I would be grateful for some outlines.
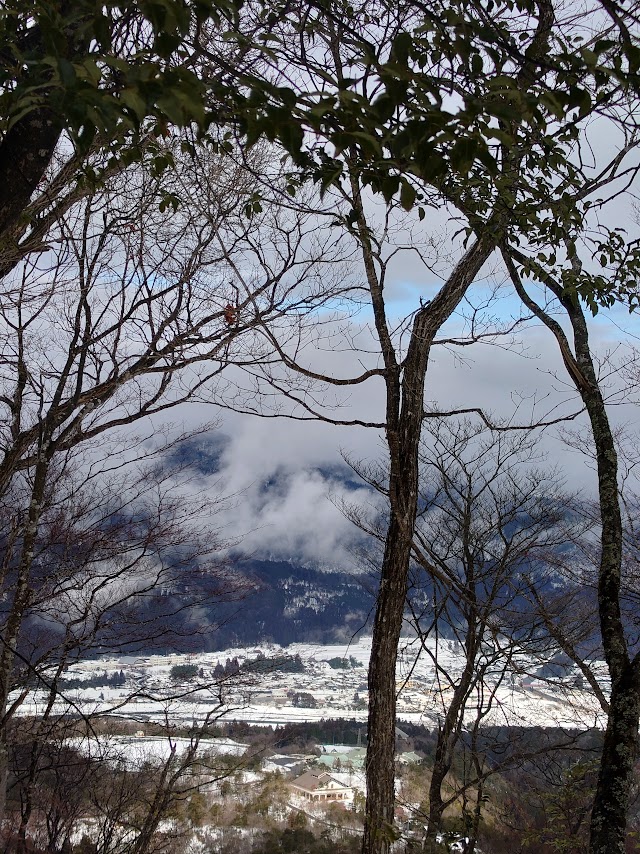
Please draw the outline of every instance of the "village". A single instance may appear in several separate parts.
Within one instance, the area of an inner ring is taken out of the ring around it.
[[[368,703],[367,670],[372,640],[366,636],[356,643],[339,645],[294,644],[288,647],[269,645],[186,655],[127,656],[80,661],[70,667],[62,681],[63,693],[56,702],[61,711],[70,701],[86,712],[141,721],[169,721],[176,726],[203,724],[211,720],[240,721],[261,726],[278,726],[289,722],[344,718],[360,720],[365,730]],[[511,673],[486,669],[484,683],[494,690],[467,707],[469,723],[482,711],[485,725],[508,722],[512,726],[568,726],[583,729],[601,726],[602,710],[590,691],[585,689],[575,667],[557,675],[538,675],[539,663],[516,658]],[[449,640],[424,644],[413,638],[404,638],[397,666],[398,692],[397,707],[398,719],[431,727],[437,726],[465,662],[458,644]],[[23,715],[39,714],[49,701],[46,690],[32,692],[20,707]],[[489,702],[491,707],[485,711],[481,704]]]
[[[251,850],[255,835],[270,827],[310,826],[347,840],[361,833],[366,790],[364,773],[368,692],[366,674],[372,639],[364,637],[357,643],[327,646],[307,644],[237,648],[211,653],[127,656],[80,661],[69,668],[60,684],[56,710],[68,718],[74,709],[102,722],[98,730],[68,740],[79,753],[132,774],[144,769],[160,769],[172,761],[183,765],[179,814],[188,822],[191,852],[214,850]],[[413,727],[435,732],[464,661],[459,645],[449,640],[426,648],[414,638],[404,638],[397,670],[399,691],[396,733],[396,823],[405,839],[420,838],[424,831],[421,808],[428,780],[428,762],[407,731]],[[543,678],[523,657],[511,675],[487,672],[486,685],[493,685],[492,708],[468,702],[468,721],[482,713],[487,727],[496,722],[513,726],[544,727],[566,726],[585,730],[599,724],[598,705],[573,671]],[[22,715],[41,715],[49,699],[45,691],[34,691],[22,705]],[[305,734],[283,746],[278,735],[292,727]],[[324,742],[308,736],[316,726],[316,733],[333,732]],[[444,670],[451,681],[437,678]]]
[[[241,854],[259,852],[302,850],[302,837],[319,854],[340,843],[333,854],[357,852],[364,821],[368,691],[366,674],[372,639],[366,637],[356,643],[337,645],[297,644],[282,648],[271,644],[206,653],[107,657],[75,662],[59,680],[54,704],[46,690],[36,690],[23,700],[20,713],[32,721],[50,712],[67,722],[61,744],[90,763],[108,780],[134,786],[133,799],[150,799],[156,781],[172,773],[170,812],[160,829],[183,840],[183,854]],[[445,640],[430,647],[414,638],[404,638],[397,669],[399,692],[396,730],[394,830],[402,847],[423,839],[427,818],[425,805],[436,731],[465,660],[458,644]],[[487,669],[486,694],[467,704],[467,726],[482,715],[483,726],[568,727],[582,731],[601,725],[597,704],[573,670],[540,673],[538,665],[522,656],[508,675]],[[79,821],[72,840],[80,846],[86,836],[88,854],[106,829],[100,797]],[[455,822],[447,843],[449,851],[462,850],[462,830]],[[112,821],[109,833],[126,833],[126,823]],[[291,847],[279,848],[282,833]]]
[[[214,844],[222,849],[233,840],[240,850],[269,828],[307,828],[335,839],[358,839],[362,832],[366,789],[364,772],[365,748],[356,744],[323,744],[306,753],[285,749],[280,751],[225,737],[193,737],[157,735],[157,727],[146,726],[127,735],[123,733],[132,723],[122,721],[114,726],[120,733],[102,734],[97,738],[74,737],[68,741],[80,754],[134,774],[167,766],[172,761],[184,764],[186,769],[178,791],[177,806],[165,829],[174,832],[180,830],[189,837],[187,851],[193,854]],[[396,810],[396,821],[404,839],[421,838],[425,821],[415,820],[420,811],[419,797],[424,791],[427,771],[419,754],[402,748],[410,743],[410,737],[398,728],[397,776],[396,785],[400,798]],[[80,829],[94,838],[101,832],[99,822],[86,820]],[[197,743],[197,759],[185,759]]]

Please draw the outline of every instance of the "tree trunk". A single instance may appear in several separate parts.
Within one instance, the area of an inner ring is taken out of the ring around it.
[[[380,583],[373,633],[368,679],[369,700],[367,762],[366,766],[367,796],[363,852],[388,853],[393,836],[394,798],[396,689],[395,673],[397,653],[407,587],[407,571],[411,542],[406,543],[397,520],[392,518],[387,537],[383,567],[385,571]]]
[[[376,605],[368,680],[369,696],[368,741],[366,767],[367,796],[362,854],[389,854],[393,834],[396,687],[395,670],[407,588],[411,550],[417,511],[419,445],[424,411],[424,387],[431,345],[438,331],[457,306],[496,244],[497,230],[487,228],[485,234],[469,248],[431,304],[420,309],[415,315],[406,357],[403,364],[401,389],[397,388],[399,371],[387,368],[387,440],[390,458],[389,498],[390,516],[381,571],[380,587]],[[384,348],[389,335],[386,326],[382,330],[383,316],[380,311],[376,316],[376,327]],[[373,303],[376,312],[376,285],[368,271]],[[367,244],[362,227],[364,256],[367,263]],[[385,366],[393,365],[393,361],[386,353]]]
[[[16,243],[27,227],[23,214],[45,174],[61,136],[67,118],[55,112],[47,103],[47,92],[42,80],[37,77],[32,82],[39,90],[40,104],[27,112],[10,127],[0,142],[0,278],[6,276],[17,262]],[[61,0],[56,6],[56,13],[69,21],[64,29],[65,49],[60,52],[70,60],[86,56],[90,46],[91,37],[89,29],[83,26],[89,18],[80,19],[73,0]],[[19,52],[47,54],[48,50],[46,45],[47,35],[42,32],[41,25],[36,19],[15,45]],[[28,75],[22,82],[28,81]]]
[[[445,805],[442,793],[442,786],[452,764],[455,748],[457,744],[469,690],[474,680],[474,675],[478,642],[475,636],[476,628],[475,614],[472,610],[470,615],[465,615],[469,626],[466,638],[466,663],[447,711],[443,725],[439,729],[429,790],[429,812],[427,832],[424,844],[424,854],[431,854],[437,850],[435,842],[437,834],[441,831],[442,819]]]
[[[62,122],[47,108],[40,108],[29,113],[15,124],[7,134],[0,145],[0,185],[2,189],[0,196],[0,266],[5,268],[4,254],[11,256],[12,244],[16,242],[13,233],[20,230],[20,217],[44,175],[61,134]]]
[[[562,303],[571,321],[574,337],[575,363],[584,382],[576,382],[588,413],[596,451],[601,528],[601,553],[598,577],[598,598],[600,626],[604,651],[610,674],[612,690],[597,787],[591,817],[590,840],[590,854],[625,854],[626,826],[634,762],[637,754],[638,727],[640,722],[640,687],[637,668],[630,659],[620,603],[622,583],[622,524],[618,480],[618,465],[615,441],[591,356],[586,320],[579,305],[563,297]]]
[[[561,303],[570,321],[573,334],[574,354],[560,325],[538,306],[525,292],[511,258],[521,261],[525,258],[518,250],[508,249],[503,255],[516,289],[525,303],[556,337],[566,369],[581,396],[588,414],[596,452],[601,533],[601,553],[598,571],[598,594],[599,620],[604,652],[610,674],[612,690],[598,780],[591,816],[589,854],[625,854],[626,827],[633,768],[638,749],[638,729],[640,722],[640,660],[630,658],[621,607],[622,575],[622,543],[623,537],[618,480],[618,464],[615,440],[591,355],[587,324],[580,304],[565,295],[563,288],[549,276],[540,277]]]
[[[595,798],[591,816],[590,854],[625,854],[627,815],[634,767],[638,753],[638,727],[640,716],[640,688],[637,669],[631,664],[612,687],[610,709],[604,741]]]
[[[0,826],[5,817],[8,770],[8,749],[7,730],[9,711],[9,694],[11,690],[11,677],[19,635],[25,611],[31,594],[30,583],[32,564],[45,488],[49,469],[51,451],[40,449],[39,458],[35,470],[30,502],[28,507],[23,540],[17,570],[17,575],[13,600],[8,609],[8,615],[6,623],[2,630],[2,649],[0,656]]]
[[[363,848],[364,854],[388,854],[393,837],[395,760],[396,681],[396,660],[406,597],[411,549],[417,509],[418,465],[418,449],[421,432],[425,373],[429,349],[429,342],[425,347],[410,347],[403,380],[402,410],[395,429],[386,429],[390,452],[390,520],[387,533],[374,623],[368,679],[369,698],[368,739],[366,769],[367,794]],[[416,337],[416,326],[420,326],[419,318],[415,318],[412,342],[423,341],[422,336]]]

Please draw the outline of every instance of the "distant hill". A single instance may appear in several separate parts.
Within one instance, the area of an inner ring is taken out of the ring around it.
[[[228,647],[270,642],[283,645],[298,642],[330,643],[346,641],[367,627],[374,603],[373,590],[376,586],[366,574],[358,575],[350,571],[323,571],[323,567],[302,566],[298,555],[292,554],[289,560],[271,560],[267,554],[249,557],[240,555],[233,560],[232,573],[244,580],[248,590],[235,601],[207,605],[205,600],[194,609],[187,608],[179,614],[184,623],[180,633],[190,630],[195,633],[189,648],[211,651]],[[191,469],[207,477],[218,472],[229,438],[221,431],[190,438],[176,446],[166,458],[165,465],[170,468]],[[348,490],[363,489],[363,483],[357,481],[350,468],[342,463],[316,469],[328,481],[339,482]],[[173,600],[199,599],[192,580],[182,585],[176,584],[171,592]],[[261,485],[262,491],[276,493],[279,486],[278,473]],[[146,602],[146,617],[150,617],[163,604],[155,598]]]
[[[299,642],[331,643],[347,641],[367,626],[374,602],[371,579],[348,572],[325,572],[292,563],[262,560],[247,560],[239,563],[234,570],[247,581],[248,590],[235,601],[214,603],[209,606],[205,603],[179,613],[176,618],[182,620],[181,633],[190,636],[184,640],[191,650],[209,651],[268,642],[283,645]],[[178,606],[181,596],[186,602],[198,592],[187,588],[172,591],[173,606]],[[160,604],[155,600],[147,603],[142,619],[148,619]]]
[[[164,582],[105,618],[80,655],[92,656],[97,650],[129,650],[141,653],[181,651],[205,652],[270,643],[286,646],[293,643],[341,644],[371,630],[377,580],[371,574],[346,570],[308,565],[301,554],[284,555],[286,559],[274,559],[267,551],[249,556],[238,553],[211,570],[206,565],[184,564],[177,555],[175,575],[163,577]],[[187,470],[206,476],[220,472],[221,460],[230,438],[218,432],[197,436],[175,446],[162,462],[168,469]],[[27,619],[19,652],[27,661],[58,645],[63,624],[46,623],[40,619]],[[427,577],[414,577],[411,593],[414,612],[424,614],[427,626],[433,619],[434,583]],[[315,469],[328,483],[340,483],[347,494],[363,488],[346,465],[338,464]],[[521,613],[523,630],[526,635],[528,602],[521,594],[514,597],[508,583],[505,587],[506,607],[515,619]],[[259,487],[276,498],[280,487],[278,471]],[[437,619],[439,637],[453,639],[451,626],[445,619]],[[560,580],[546,573],[542,590],[561,586]],[[449,619],[463,623],[462,616],[450,602]],[[585,653],[593,654],[594,644],[585,639]]]

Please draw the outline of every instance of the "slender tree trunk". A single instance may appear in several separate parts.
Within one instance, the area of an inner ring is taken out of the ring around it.
[[[640,722],[640,675],[636,661],[630,661],[620,605],[622,550],[622,525],[619,502],[615,443],[606,412],[605,404],[598,389],[596,394],[584,395],[596,446],[602,531],[601,557],[598,584],[599,615],[603,645],[611,680],[611,695],[597,785],[591,817],[590,838],[590,854],[624,854],[626,847],[626,827],[634,765],[638,752],[638,729]]]
[[[640,660],[630,658],[620,604],[622,585],[622,543],[623,537],[618,480],[618,464],[615,440],[591,355],[587,324],[580,304],[565,295],[562,287],[550,277],[540,276],[563,306],[570,321],[573,334],[573,353],[561,326],[537,305],[526,293],[511,259],[524,260],[519,250],[508,249],[503,255],[516,289],[525,303],[553,333],[559,345],[564,364],[584,403],[589,419],[596,452],[599,503],[601,522],[601,553],[598,574],[598,599],[600,627],[604,651],[611,680],[611,697],[597,786],[591,816],[589,854],[625,854],[627,818],[634,763],[638,753],[638,728],[640,724]],[[573,260],[570,244],[569,257]]]
[[[484,792],[484,783],[479,781],[476,791],[476,802],[474,807],[471,826],[467,832],[467,841],[465,844],[464,854],[474,854],[476,848],[482,816]],[[478,768],[478,777],[481,771]]]
[[[461,528],[462,547],[461,551],[465,582],[465,602],[462,612],[466,624],[465,643],[465,665],[446,712],[443,724],[439,729],[429,790],[429,812],[427,832],[424,844],[424,854],[436,854],[436,836],[441,830],[443,815],[445,807],[442,790],[445,778],[451,767],[463,719],[469,690],[474,681],[477,654],[484,632],[484,624],[478,621],[474,563],[475,559],[471,546],[471,504],[467,497]]]
[[[16,648],[24,615],[31,594],[30,583],[32,565],[50,461],[50,455],[41,450],[34,474],[34,478],[18,565],[14,596],[9,612],[7,621],[2,631],[2,648],[0,652],[0,826],[5,816],[8,769],[8,745],[7,728],[9,721],[10,709],[8,701],[11,688],[11,675],[14,663]]]
[[[601,553],[598,577],[598,594],[600,629],[612,687],[605,737],[591,819],[590,838],[590,854],[624,854],[626,845],[626,826],[634,763],[637,755],[638,727],[640,723],[640,684],[637,669],[630,660],[620,604],[622,580],[622,526],[618,481],[618,465],[615,441],[591,356],[587,326],[581,307],[565,298],[560,298],[572,324],[575,353],[575,365],[579,373],[575,379],[589,416],[596,452],[601,529]]]
[[[433,854],[437,849],[435,841],[437,834],[441,831],[442,819],[445,805],[442,793],[442,786],[452,764],[454,751],[458,740],[459,731],[468,693],[474,679],[477,648],[475,614],[466,615],[469,625],[466,638],[466,663],[446,713],[443,725],[439,729],[429,790],[429,813],[427,831],[424,843],[424,854]]]
[[[497,230],[487,228],[483,236],[469,248],[431,304],[420,309],[415,315],[407,354],[402,366],[402,381],[399,388],[400,367],[385,349],[389,341],[384,314],[380,309],[381,293],[376,294],[377,283],[368,271],[377,329],[385,358],[387,393],[387,440],[390,458],[389,500],[390,516],[385,545],[373,631],[372,650],[368,676],[369,698],[368,741],[366,768],[367,796],[362,854],[389,854],[393,835],[396,686],[395,670],[407,588],[411,550],[417,511],[419,445],[423,418],[425,380],[431,346],[437,332],[455,309],[496,245]],[[367,228],[361,227],[361,237],[366,265],[370,268],[372,259],[365,233]]]

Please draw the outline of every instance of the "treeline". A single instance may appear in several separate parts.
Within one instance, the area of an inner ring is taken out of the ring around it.
[[[336,842],[326,830],[318,836],[305,828],[286,828],[282,830],[267,830],[253,849],[252,854],[303,854],[357,854],[361,848],[361,839],[357,836],[347,836]]]
[[[272,672],[301,673],[306,670],[299,654],[291,655],[282,655],[267,657],[263,652],[259,651],[254,659],[246,659],[241,665],[236,657],[227,659],[224,665],[218,663],[213,671],[213,677],[217,681],[243,674],[263,674]]]
[[[126,683],[126,677],[122,669],[116,673],[108,674],[106,670],[101,673],[86,679],[78,679],[70,677],[63,677],[58,680],[58,686],[63,690],[108,687],[123,687]]]
[[[334,669],[347,669],[361,667],[364,665],[352,656],[347,657],[336,657],[329,659],[327,663]]]
[[[242,619],[234,619],[237,612],[237,601],[203,604],[197,615],[197,621],[190,625],[189,651],[213,652],[227,648],[273,643],[285,647],[294,643],[309,643],[326,644],[347,642],[366,625],[368,614],[373,604],[373,597],[356,574],[339,571],[325,572],[296,564],[294,554],[292,562],[261,560],[244,560],[237,566],[245,577],[247,588],[242,600]],[[142,619],[153,619],[155,611],[167,607],[162,598],[151,598],[140,601]],[[175,586],[170,593],[174,604],[185,603],[194,598],[193,580],[189,589]],[[157,653],[170,653],[176,650],[176,643],[165,649],[160,641],[148,650]],[[175,620],[183,632],[188,611],[184,609]],[[311,594],[321,602],[321,607],[314,608],[306,606]]]
[[[305,749],[319,745],[333,743],[357,746],[360,744],[366,746],[366,725],[354,719],[349,720],[333,719],[323,720],[318,721],[291,723],[276,728],[274,735],[274,745],[279,749]]]

